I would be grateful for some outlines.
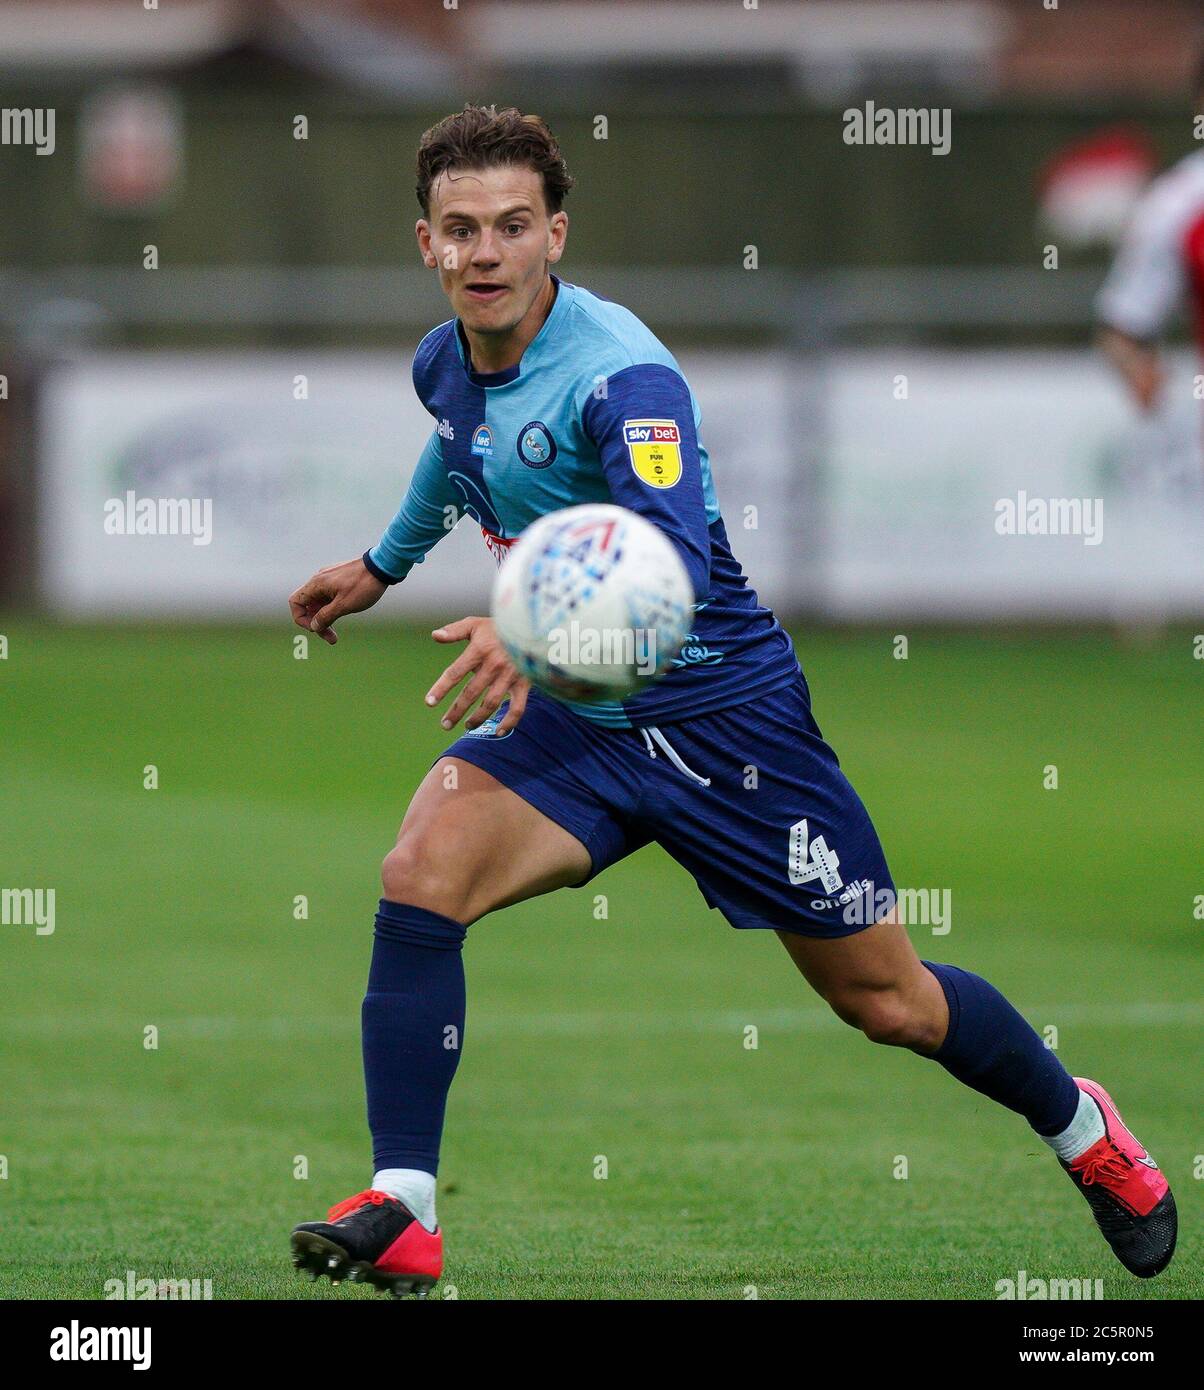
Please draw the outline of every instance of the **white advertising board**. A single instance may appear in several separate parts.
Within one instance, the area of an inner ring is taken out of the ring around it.
[[[59,364],[44,379],[40,417],[42,589],[53,609],[73,616],[185,615],[226,619],[284,613],[289,592],[319,567],[360,554],[375,542],[393,515],[433,423],[411,389],[408,359],[389,353],[220,354],[112,352]],[[732,355],[682,363],[709,408],[705,434],[717,458],[731,456],[735,464],[720,476],[721,497],[734,550],[772,599],[784,597],[789,573],[789,539],[781,490],[789,481],[780,362]],[[465,517],[376,611],[438,614],[442,620],[483,609],[495,567],[472,520]],[[148,518],[146,527],[163,525],[166,534],[138,534],[139,514]]]
[[[780,609],[850,620],[909,617],[942,619],[1161,618],[1198,614],[1204,592],[1204,404],[1192,397],[1192,361],[1180,358],[1162,410],[1139,418],[1104,365],[1089,350],[952,352],[907,347],[795,359],[784,353],[694,353],[680,359],[703,410],[703,429],[733,551],[763,598]],[[286,595],[317,568],[363,553],[392,517],[432,423],[411,390],[408,359],[394,353],[109,353],[59,363],[44,379],[40,419],[42,590],[51,607],[68,616],[177,615],[221,619],[283,614]],[[476,527],[466,518],[376,611],[449,617],[483,610],[494,568]],[[154,503],[170,534],[138,534],[137,507]]]

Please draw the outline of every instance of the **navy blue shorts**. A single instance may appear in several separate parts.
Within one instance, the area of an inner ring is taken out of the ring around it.
[[[478,728],[459,737],[444,753],[481,767],[583,843],[593,860],[589,878],[653,840],[693,875],[709,907],[719,909],[733,927],[782,929],[818,937],[847,936],[872,923],[894,888],[878,837],[867,813],[814,720],[802,671],[791,685],[747,703],[653,728],[612,729],[597,725],[535,689],[517,726],[499,739],[495,732],[507,705]]]

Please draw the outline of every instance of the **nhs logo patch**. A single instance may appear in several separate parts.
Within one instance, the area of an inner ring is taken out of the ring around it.
[[[472,436],[471,451],[473,455],[484,457],[493,457],[493,436],[490,427],[483,423],[477,427]]]

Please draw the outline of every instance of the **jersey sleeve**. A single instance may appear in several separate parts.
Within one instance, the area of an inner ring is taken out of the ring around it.
[[[442,454],[442,440],[435,431],[431,436],[423,450],[402,503],[378,544],[363,556],[366,566],[376,577],[389,584],[398,582],[452,529],[459,517],[459,499],[448,477]]]
[[[1185,288],[1183,256],[1179,244],[1179,220],[1160,189],[1147,196],[1139,206],[1122,241],[1120,249],[1096,301],[1096,312],[1104,324],[1137,339],[1146,340],[1156,338],[1166,325]]]
[[[596,448],[614,502],[644,516],[666,533],[678,550],[692,582],[696,602],[702,602],[709,593],[711,547],[692,397],[684,378],[673,368],[660,362],[626,366],[605,378],[586,398],[580,409],[583,429]]]

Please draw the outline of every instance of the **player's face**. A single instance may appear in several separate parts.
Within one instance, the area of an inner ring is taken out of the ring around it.
[[[547,213],[541,176],[527,167],[451,170],[438,177],[430,192],[431,217],[417,222],[418,241],[427,265],[438,269],[442,286],[465,329],[481,334],[509,334],[522,322],[545,286],[548,265],[561,259],[568,221],[565,212]]]

